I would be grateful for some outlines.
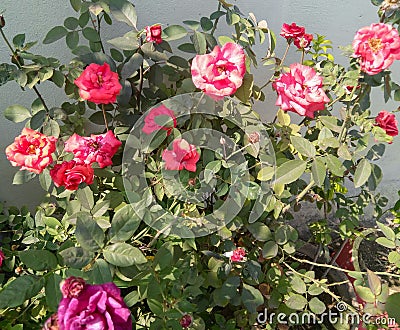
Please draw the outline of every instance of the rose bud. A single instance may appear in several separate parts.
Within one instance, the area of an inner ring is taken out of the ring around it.
[[[61,291],[64,298],[77,298],[84,289],[86,283],[84,279],[78,277],[74,277],[72,276],[61,282],[60,285]]]
[[[180,326],[181,324],[182,328],[186,328],[185,329],[190,327],[192,323],[192,317],[189,315],[187,314],[183,316],[180,321]]]
[[[0,29],[4,27],[5,25],[5,20],[3,15],[0,15]]]

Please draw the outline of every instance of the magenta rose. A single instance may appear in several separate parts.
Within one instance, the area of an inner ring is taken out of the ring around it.
[[[0,251],[0,267],[1,267],[3,262],[5,258],[4,252],[1,250]]]
[[[183,315],[180,321],[180,326],[181,324],[182,328],[186,329],[190,327],[192,325],[193,321],[192,317],[190,315],[186,314],[184,315]]]
[[[394,60],[400,59],[400,38],[397,30],[393,26],[382,23],[374,23],[357,31],[352,44],[354,51],[354,57],[358,57],[360,60],[361,70],[371,75],[374,75],[382,71],[390,66]]]
[[[162,29],[160,24],[156,24],[152,26],[147,26],[145,27],[146,37],[146,41],[149,42],[155,42],[156,44],[160,44],[162,41],[162,36],[161,38],[162,33]]]
[[[77,190],[80,183],[92,184],[94,179],[94,173],[93,169],[90,165],[86,164],[80,164],[73,160],[71,161],[65,161],[61,164],[56,164],[53,169],[50,170],[50,175],[54,183],[57,187],[64,186],[68,190]]]
[[[299,26],[295,23],[289,24],[284,23],[281,30],[280,35],[288,40],[296,39],[297,38],[301,38],[305,33],[305,28],[301,26]]]
[[[43,327],[42,326],[42,330],[59,330],[58,317],[57,313],[56,313],[52,315],[51,315],[46,321]]]
[[[98,135],[92,135],[89,137],[82,137],[77,134],[72,135],[65,143],[65,151],[74,153],[75,158],[73,159],[86,164],[90,164],[97,162],[100,168],[112,165],[112,158],[122,144],[115,136],[112,131],[108,131],[107,133]]]
[[[119,290],[114,283],[104,283],[106,284],[96,285],[85,284],[82,290],[76,295],[72,295],[68,294],[63,296],[58,308],[58,320],[59,330],[71,330],[75,329],[98,330],[131,330],[132,326],[131,313],[124,302]],[[62,288],[63,292],[68,290]]]
[[[376,125],[385,130],[387,135],[388,135],[393,137],[398,135],[398,123],[394,114],[388,112],[384,110],[380,112],[379,112],[375,120]]]
[[[227,43],[221,48],[217,45],[210,54],[198,55],[193,59],[191,67],[192,80],[195,86],[200,89],[206,94],[216,99],[221,99],[225,96],[233,95],[242,84],[244,75],[246,71],[245,62],[245,55],[242,47],[234,43]]]
[[[147,115],[144,120],[145,124],[142,130],[144,133],[149,134],[153,133],[154,131],[163,130],[167,131],[167,135],[171,135],[170,134],[173,128],[177,126],[177,121],[174,112],[163,105],[160,106],[152,109],[151,109]],[[157,116],[166,117],[170,117],[172,120],[172,125],[174,126],[163,126],[159,125],[156,121],[156,117],[159,117]]]
[[[98,104],[105,104],[114,103],[122,88],[121,84],[119,82],[118,74],[112,71],[107,63],[101,65],[94,63],[88,65],[82,73],[74,82],[79,89],[79,93],[82,99]]]
[[[314,118],[314,112],[325,109],[325,103],[329,102],[330,100],[322,89],[323,83],[323,78],[317,74],[313,68],[298,63],[290,65],[290,71],[281,75],[273,84],[273,88],[278,92],[278,98],[275,105],[280,106],[282,110],[295,112],[302,116],[306,116],[310,118]]]
[[[38,174],[40,173],[53,162],[52,154],[56,149],[56,144],[57,138],[45,135],[29,128],[24,128],[18,137],[16,137],[14,142],[6,148],[6,156],[13,166],[20,166],[22,170],[26,170]]]
[[[168,170],[183,170],[184,168],[189,171],[194,172],[196,171],[196,164],[200,157],[199,153],[197,151],[195,146],[190,144],[184,139],[177,139],[173,141],[173,150],[164,150],[162,154],[162,158],[165,162],[165,168]]]

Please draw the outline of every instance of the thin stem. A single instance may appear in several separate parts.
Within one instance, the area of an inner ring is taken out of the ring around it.
[[[103,43],[101,39],[101,20],[99,16],[97,16],[98,29],[97,31],[99,36],[100,42],[99,40],[101,48],[103,53],[105,54],[105,51]]]
[[[219,16],[215,21],[214,25],[210,33],[212,35],[214,35],[216,29],[220,18]],[[221,3],[219,3],[218,6],[218,11],[220,11],[221,7]]]
[[[2,28],[0,28],[0,32],[2,36],[3,40],[4,40],[11,52],[17,66],[20,70],[22,67],[22,65],[18,57],[18,55],[14,49],[11,45],[6,36]],[[40,100],[44,107],[47,113],[48,114],[50,113],[49,109],[46,104],[42,96],[35,85],[32,88]]]
[[[288,43],[285,51],[280,63],[280,67],[281,65],[282,67],[285,60],[288,53],[290,47],[290,43]]]
[[[306,194],[312,187],[315,183],[316,182],[312,179],[308,185],[303,189],[303,191],[298,194],[295,200],[298,203]],[[284,213],[288,211],[290,207],[290,204],[288,204],[282,209],[282,213]]]
[[[306,50],[302,49],[301,59],[300,63],[303,64],[304,61],[305,51]]]
[[[143,89],[144,75],[144,67],[143,63],[142,63],[139,69],[139,84],[137,94],[137,105],[139,113],[141,113],[141,94]],[[139,38],[140,48],[142,45],[142,38],[141,37]]]
[[[336,261],[339,256],[342,252],[346,244],[347,244],[349,240],[347,237],[342,243],[339,250],[334,256],[331,260],[329,264],[329,265],[333,265]],[[329,268],[328,267],[324,273],[323,272],[322,278],[325,278],[327,276],[331,269]]]
[[[107,131],[109,131],[107,118],[106,117],[106,113],[105,108],[103,103],[102,106],[102,110],[104,121],[106,128]]]

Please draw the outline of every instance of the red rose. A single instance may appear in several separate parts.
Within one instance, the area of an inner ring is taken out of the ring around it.
[[[191,326],[193,321],[191,316],[187,314],[183,315],[180,321],[180,325],[185,329],[190,327]]]
[[[195,146],[190,144],[184,139],[177,139],[173,141],[173,150],[164,150],[162,154],[162,158],[165,162],[165,168],[168,170],[180,170],[185,169],[192,172],[196,172],[196,164],[200,157],[199,153],[197,151]]]
[[[161,38],[162,30],[161,26],[160,24],[156,24],[152,26],[147,26],[145,27],[146,35],[146,41],[149,42],[155,42],[156,44],[160,44],[162,41],[162,36]]]
[[[289,24],[284,23],[282,27],[280,35],[285,38],[289,40],[293,39],[300,38],[305,34],[305,28],[301,26],[299,26],[295,23]]]
[[[299,49],[305,49],[309,47],[313,38],[313,36],[314,35],[305,33],[304,35],[300,37],[295,39],[294,41],[294,45]]]
[[[152,132],[157,131],[161,129],[167,131],[167,135],[170,135],[173,128],[177,126],[177,121],[173,111],[169,109],[163,105],[160,106],[152,109],[151,109],[147,115],[144,120],[145,124],[142,130],[143,132],[147,134],[151,134]],[[156,121],[156,117],[158,117],[159,116],[169,117],[171,118],[173,127],[171,126],[163,126],[159,125]]]
[[[384,110],[380,112],[379,112],[376,118],[375,119],[376,125],[385,130],[387,135],[391,136],[393,137],[398,135],[398,129],[397,125],[398,125],[395,115]]]
[[[79,95],[85,100],[98,104],[105,104],[114,103],[118,94],[120,93],[122,87],[119,81],[118,74],[112,71],[107,63],[100,65],[92,63],[83,71],[79,78],[74,81],[75,85],[79,87]]]
[[[42,172],[47,166],[53,162],[52,154],[56,149],[56,142],[57,138],[45,135],[29,128],[24,128],[19,136],[15,138],[15,142],[6,148],[6,156],[13,166],[20,166],[22,170],[26,170],[38,174]]]
[[[72,135],[65,143],[65,151],[74,153],[75,159],[80,163],[90,164],[97,162],[101,169],[102,168],[112,165],[112,158],[122,144],[115,136],[112,131],[108,131],[107,133],[98,135],[92,135],[89,137],[82,137],[77,134]]]
[[[64,186],[69,190],[77,190],[80,183],[92,184],[94,177],[94,172],[91,166],[87,164],[78,164],[73,160],[71,161],[65,161],[61,164],[56,164],[52,170],[50,170],[50,174],[54,182],[57,187]]]

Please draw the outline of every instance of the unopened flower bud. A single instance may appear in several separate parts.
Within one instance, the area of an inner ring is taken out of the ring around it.
[[[5,20],[3,15],[0,15],[0,29],[4,27],[5,25]]]
[[[188,183],[189,186],[195,186],[196,184],[196,178],[189,178]]]
[[[183,316],[180,321],[180,326],[181,324],[182,328],[186,328],[185,329],[190,327],[192,323],[192,317],[189,315],[187,314]]]
[[[77,298],[84,289],[86,283],[84,279],[77,277],[72,276],[61,282],[60,285],[61,291],[64,298]]]
[[[254,132],[250,134],[249,137],[249,142],[253,144],[259,142],[260,140],[260,134],[258,132]]]
[[[226,142],[225,138],[221,137],[220,139],[220,143],[221,145],[225,145],[226,143]]]

